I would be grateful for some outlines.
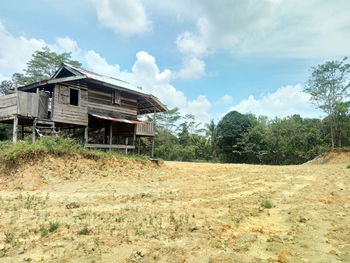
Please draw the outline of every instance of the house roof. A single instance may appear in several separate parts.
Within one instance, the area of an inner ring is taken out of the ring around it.
[[[87,70],[80,67],[74,66],[67,63],[63,63],[61,67],[55,73],[52,78],[53,79],[57,78],[64,68],[65,69],[69,71],[76,76],[86,76],[87,78],[99,81],[113,85],[117,87],[126,89],[147,95],[149,95],[143,92],[142,93],[142,89],[131,84],[130,83],[113,77],[107,76]]]
[[[55,83],[84,81],[108,87],[108,88],[115,89],[131,93],[139,97],[139,114],[143,114],[157,112],[163,112],[168,110],[166,106],[159,101],[156,97],[151,94],[144,93],[141,89],[134,86],[126,81],[92,72],[82,68],[65,63],[64,62],[61,66],[52,77],[51,79],[42,81],[25,86],[19,89],[26,90],[37,87]]]

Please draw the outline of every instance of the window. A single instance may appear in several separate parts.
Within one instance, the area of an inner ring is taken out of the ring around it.
[[[70,88],[70,105],[79,106],[79,90]]]
[[[112,104],[116,104],[120,105],[121,101],[121,96],[119,91],[113,90],[112,93]]]

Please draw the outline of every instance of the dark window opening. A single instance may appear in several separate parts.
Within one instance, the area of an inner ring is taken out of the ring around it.
[[[70,105],[79,106],[79,90],[74,89],[70,89]]]

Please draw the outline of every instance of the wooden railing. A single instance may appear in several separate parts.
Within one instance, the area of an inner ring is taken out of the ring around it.
[[[147,122],[143,124],[137,124],[136,131],[136,135],[143,136],[155,136],[155,124],[152,122]]]

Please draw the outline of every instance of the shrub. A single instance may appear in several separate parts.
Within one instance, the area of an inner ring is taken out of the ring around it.
[[[272,208],[272,202],[269,200],[264,200],[264,202],[262,204],[263,207],[268,209]]]

